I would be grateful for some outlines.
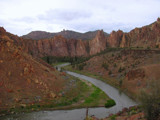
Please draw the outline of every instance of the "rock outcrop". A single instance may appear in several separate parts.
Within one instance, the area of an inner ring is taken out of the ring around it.
[[[154,48],[159,46],[160,36],[160,22],[158,21],[159,19],[157,21],[150,25],[142,27],[143,28],[136,28],[127,34],[128,38],[128,41],[130,41],[130,46],[135,47],[139,47],[148,48],[146,47]]]
[[[107,41],[107,46],[110,47],[119,47],[123,36],[123,31],[119,30],[117,32],[113,31],[112,32],[108,38]]]
[[[90,53],[90,55],[93,55],[102,51],[105,49],[106,49],[106,38],[104,34],[103,30],[100,31],[99,30],[96,36],[93,40],[89,41]]]
[[[0,27],[0,36],[4,36],[6,34],[6,30],[2,27]]]
[[[86,56],[93,55],[102,51],[106,49],[107,48],[122,47],[120,48],[130,47],[134,47],[139,48],[137,47],[146,48],[160,48],[160,18],[158,18],[157,21],[147,26],[145,26],[141,28],[136,28],[134,29],[128,33],[124,33],[124,32],[120,30],[116,31],[113,31],[110,35],[106,37],[105,33],[101,30],[96,32],[96,36],[93,39],[86,41],[76,38],[78,39],[71,39],[63,37],[67,34],[68,36],[68,31],[63,31],[62,33],[64,34],[60,35],[57,35],[53,37],[48,39],[34,40],[28,39],[24,39],[14,35],[7,33],[11,40],[12,38],[16,44],[22,46],[22,48],[24,48],[26,52],[28,52],[34,56],[42,57],[45,56]],[[73,37],[75,32],[71,32]],[[1,29],[2,33],[3,35],[3,29],[2,31]]]

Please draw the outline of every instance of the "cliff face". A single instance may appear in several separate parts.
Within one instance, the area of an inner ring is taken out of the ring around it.
[[[110,35],[106,37],[105,33],[102,30],[97,32],[96,36],[92,40],[86,41],[75,39],[68,39],[61,35],[53,36],[55,37],[47,39],[39,40],[35,40],[19,38],[19,37],[8,33],[11,39],[12,39],[16,42],[15,43],[23,47],[28,52],[35,56],[43,57],[44,56],[87,56],[95,54],[100,52],[107,48],[112,47],[122,47],[120,48],[129,47],[138,47],[149,48],[147,47],[154,48],[160,48],[160,18],[158,18],[156,22],[152,23],[151,25],[145,26],[141,28],[136,28],[131,31],[128,33],[124,33],[123,31],[119,30],[117,32],[113,31]]]
[[[137,28],[133,30],[129,33],[128,32],[128,37],[129,35],[131,45],[129,46],[134,46],[134,47],[138,46],[143,47],[149,47],[153,48],[157,46],[155,45],[159,46],[160,36],[160,21],[158,18],[157,21],[152,24],[138,29],[139,28]]]
[[[120,47],[141,47],[146,48],[148,47],[153,48],[157,47],[157,48],[159,47],[160,49],[160,20],[158,17],[157,21],[147,26],[145,26],[141,28],[136,28],[131,31],[130,32],[125,34],[125,39],[123,39],[120,45]]]
[[[103,51],[106,47],[106,38],[102,30],[100,32],[99,30],[96,36],[93,40],[89,41],[90,53],[90,55],[93,55],[100,52],[101,51]]]
[[[120,30],[116,32],[114,31],[111,33],[107,40],[108,47],[119,47],[120,43],[122,39],[123,33],[124,32]]]
[[[81,40],[69,39],[70,40],[63,38],[65,37],[60,36],[56,36],[50,39],[47,39],[35,41],[34,42],[33,40],[34,44],[36,50],[32,50],[34,49],[30,46],[27,47],[29,47],[29,51],[32,52],[33,55],[38,56],[87,56],[88,54],[86,50],[86,43]]]
[[[87,51],[88,43],[88,42],[80,40],[72,39],[67,39],[62,36],[56,36],[54,37],[49,39],[37,40],[38,41],[32,40],[23,40],[20,42],[18,42],[16,43],[24,47],[24,49],[30,53],[34,56],[40,57],[47,56],[79,56],[87,56],[89,55]]]
[[[152,48],[159,47],[160,49],[160,18],[158,18],[156,22],[152,23],[151,25],[145,26],[141,28],[136,28],[131,31],[128,33],[124,33],[121,31],[120,30],[116,32],[114,30],[107,39],[107,43],[108,47],[123,47],[121,48],[126,47],[141,47],[145,48],[149,47]]]
[[[54,36],[53,38],[40,40],[35,41],[31,40],[24,40],[26,45],[27,46],[24,46],[28,52],[35,56],[70,56],[85,56],[92,55],[104,50],[106,47],[106,39],[104,34],[103,31],[98,31],[96,36],[93,40],[87,41],[78,40],[74,39],[67,39],[62,36]]]

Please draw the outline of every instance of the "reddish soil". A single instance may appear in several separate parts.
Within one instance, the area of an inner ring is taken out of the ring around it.
[[[27,104],[32,104],[40,102],[44,102],[47,99],[54,99],[58,97],[58,93],[63,89],[65,82],[61,77],[60,73],[54,69],[50,67],[45,63],[38,59],[34,58],[30,55],[24,52],[21,47],[17,47],[14,43],[13,40],[8,37],[4,29],[0,27],[0,110],[3,110],[7,108],[14,107],[21,105],[25,106]]]
[[[108,52],[102,55],[98,56],[96,56],[87,61],[83,71],[88,72],[101,76],[105,79],[106,78],[114,80],[115,83],[119,84],[120,80],[122,80],[122,88],[127,90],[128,92],[133,94],[136,95],[142,88],[146,88],[146,86],[148,81],[156,80],[160,80],[160,51],[156,50],[119,50],[121,51],[116,51]],[[104,67],[103,64],[107,64],[107,68]]]

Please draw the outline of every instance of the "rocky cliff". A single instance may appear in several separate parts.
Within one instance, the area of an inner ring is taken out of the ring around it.
[[[106,41],[107,43],[106,38],[104,34],[103,30],[100,31],[99,30],[95,38],[94,39],[89,41],[89,47],[90,49],[89,54],[92,55],[93,55],[102,51],[106,48]]]
[[[40,56],[38,57],[49,56],[86,56],[93,55],[102,51],[107,48],[114,47],[122,47],[120,48],[129,47],[134,47],[138,48],[140,47],[145,49],[148,48],[160,48],[160,18],[158,18],[157,21],[147,26],[145,26],[141,28],[136,28],[131,31],[128,33],[124,33],[122,30],[114,31],[108,36],[106,36],[104,32],[100,29],[97,33],[96,31],[96,36],[92,39],[88,41],[84,41],[79,39],[71,38],[73,39],[65,38],[64,36],[66,31],[63,32],[63,35],[57,35],[51,38],[38,40],[26,39],[13,35],[8,33],[8,36],[15,41],[15,43],[25,48],[25,51],[30,53],[34,56]]]
[[[160,18],[158,18],[157,21],[147,26],[145,26],[141,28],[136,28],[131,31],[128,33],[122,33],[124,34],[116,39],[113,40],[119,42],[119,47],[134,47],[151,48],[160,48]]]
[[[136,28],[131,31],[128,33],[122,33],[124,32],[120,30],[116,32],[114,30],[107,39],[107,43],[108,47],[137,47],[148,48],[146,47],[153,48],[159,48],[160,46],[160,18],[158,18],[157,21],[147,26],[145,26],[141,28]]]

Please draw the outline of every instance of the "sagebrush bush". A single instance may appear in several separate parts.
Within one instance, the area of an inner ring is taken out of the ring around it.
[[[107,71],[109,66],[108,64],[104,62],[102,65],[102,67],[106,69]]]
[[[160,82],[158,81],[152,81],[152,84],[151,81],[148,85],[148,89],[146,90],[141,91],[140,98],[141,104],[146,116],[147,120],[159,120],[160,118]]]

